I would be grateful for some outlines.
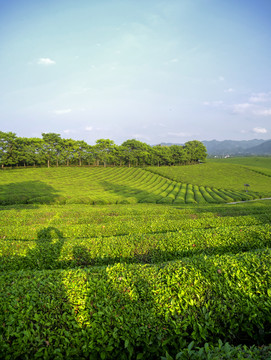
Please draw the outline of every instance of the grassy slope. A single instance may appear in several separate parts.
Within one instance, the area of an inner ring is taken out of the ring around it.
[[[208,160],[208,162],[212,162],[224,164],[227,163],[235,164],[252,167],[258,167],[267,169],[271,170],[271,157],[231,157],[233,158],[219,159],[212,159]]]
[[[193,184],[225,189],[230,189],[238,191],[242,191],[246,183],[250,184],[250,191],[257,192],[265,196],[271,195],[270,182],[270,178],[254,171],[253,164],[251,167],[243,166],[236,164],[231,164],[218,161],[209,161],[206,163],[192,166],[172,167],[154,167],[148,168],[153,172],[157,173],[172,179],[173,180]]]
[[[216,159],[208,160],[213,163],[228,164],[233,164],[240,165],[244,167],[248,167],[250,169],[263,175],[265,175],[271,177],[271,157],[237,157],[233,158],[221,159]]]
[[[144,202],[155,203],[184,203],[227,202],[247,197],[242,185],[249,182],[252,197],[262,197],[270,195],[269,178],[247,168],[236,165],[208,163],[195,166],[148,168],[152,172],[137,168],[49,168],[8,170],[0,172],[0,204],[27,203],[50,203],[107,204]],[[232,189],[238,192],[233,194],[220,194],[209,187]],[[208,189],[198,189],[191,184],[207,186]],[[207,195],[206,191],[212,195]]]

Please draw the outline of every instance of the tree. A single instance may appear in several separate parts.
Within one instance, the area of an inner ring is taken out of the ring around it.
[[[95,158],[94,157],[94,153],[93,146],[87,144],[87,146],[86,151],[84,155],[84,159],[88,164],[89,165],[94,162]]]
[[[157,145],[153,147],[154,154],[154,158],[157,165],[157,166],[166,165],[171,165],[172,163],[172,154],[170,148],[171,147],[165,146]]]
[[[18,154],[16,146],[16,134],[11,132],[4,132],[0,131],[0,160],[2,168],[5,166],[18,164],[17,154],[18,156]]]
[[[191,162],[198,162],[199,160],[203,161],[205,160],[207,156],[207,152],[206,148],[202,142],[195,140],[192,141],[186,142],[184,146],[184,149],[188,157],[190,163]]]
[[[61,139],[60,134],[52,133],[42,133],[42,137],[44,141],[44,152],[47,158],[47,166],[50,167],[51,161],[55,159],[56,159],[56,164],[58,167],[59,163],[59,157],[61,150]]]
[[[75,141],[72,139],[62,139],[62,145],[61,158],[66,164],[68,167],[74,158],[75,146]]]
[[[143,165],[147,162],[150,161],[150,156],[151,147],[145,143],[139,141],[135,139],[131,139],[126,141],[121,145],[126,149],[124,150],[125,154],[125,159],[129,166],[130,168],[131,164],[131,163],[135,163],[135,166],[138,166],[139,164]]]
[[[172,158],[171,160],[174,165],[179,165],[184,164],[185,160],[185,153],[184,149],[182,145],[173,145],[169,147],[171,148],[170,149]]]
[[[78,165],[81,166],[82,164],[82,160],[85,159],[88,146],[88,144],[84,141],[75,141],[74,144],[74,155],[78,160]]]
[[[116,146],[113,140],[107,139],[99,139],[96,141],[96,145],[94,146],[95,150],[96,162],[98,166],[100,161],[103,162],[105,168],[106,167],[108,162],[109,164],[113,157],[113,153]]]

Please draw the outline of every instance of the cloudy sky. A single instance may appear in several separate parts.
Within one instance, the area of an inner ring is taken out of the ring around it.
[[[41,132],[57,132],[64,138],[83,139],[90,144],[101,138],[109,138],[119,144],[128,139],[134,138],[152,144],[163,142],[183,143],[189,140],[260,139],[271,139],[271,0],[72,0],[0,0],[0,130],[15,132],[18,136],[41,137]]]

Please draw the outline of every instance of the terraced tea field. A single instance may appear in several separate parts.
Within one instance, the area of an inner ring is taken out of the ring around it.
[[[1,208],[0,240],[0,321],[2,325],[0,335],[0,357],[6,359],[20,358],[79,359],[156,359],[169,353],[174,357],[182,349],[181,359],[198,358],[200,352],[206,354],[200,359],[213,359],[218,354],[247,354],[252,353],[256,360],[259,354],[270,354],[270,348],[255,346],[269,343],[271,331],[271,254],[270,250],[271,218],[271,201],[233,205],[210,205],[186,207],[152,204],[98,206],[78,205],[9,205]],[[251,350],[238,344],[256,344]],[[209,342],[207,347],[196,350],[196,346],[200,347]],[[238,347],[224,346],[225,341]]]
[[[271,359],[271,201],[267,200],[230,205],[229,201],[270,195],[270,178],[245,165],[239,166],[239,177],[235,177],[232,166],[210,163],[209,176],[202,166],[162,168],[62,168],[5,170],[0,172],[0,359],[9,359],[174,359]],[[246,194],[243,184],[249,173],[253,189]],[[202,169],[201,178],[195,178],[197,169]],[[231,174],[227,181],[222,179],[225,173]],[[241,184],[232,185],[238,178]],[[217,186],[212,185],[215,177]]]
[[[224,166],[208,163],[195,166],[149,168],[145,169],[137,168],[77,168],[23,169],[2,171],[0,179],[0,204],[6,205],[11,204],[50,204],[54,203],[65,204],[122,204],[143,203],[192,204],[223,203],[271,196],[270,183],[270,178],[245,168],[241,169],[237,165]],[[249,192],[245,192],[243,184],[249,182],[251,186]]]
[[[220,161],[209,160],[207,163],[192,166],[172,167],[149,167],[148,170],[152,172],[168,178],[174,181],[185,183],[189,183],[195,185],[219,189],[229,189],[232,191],[244,192],[244,184],[250,184],[249,192],[252,196],[256,193],[262,197],[266,197],[270,196],[271,172],[270,168],[267,165],[271,162],[271,158],[269,158],[269,163],[266,163],[266,168],[255,166],[255,162],[251,160],[251,166],[231,163],[227,163],[224,158]]]

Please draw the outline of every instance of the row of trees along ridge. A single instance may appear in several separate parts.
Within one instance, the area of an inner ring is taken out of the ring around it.
[[[2,168],[6,166],[39,166],[80,165],[101,165],[105,166],[109,165],[118,166],[143,166],[150,165],[152,166],[189,164],[205,160],[207,154],[205,146],[199,141],[195,140],[187,142],[183,145],[160,146],[162,145],[152,146],[134,139],[127,140],[120,145],[116,145],[113,140],[107,139],[101,139],[97,140],[95,145],[89,145],[84,141],[69,139],[62,139],[60,135],[55,133],[42,133],[42,138],[33,138],[17,137],[15,133],[0,131],[0,163]]]

